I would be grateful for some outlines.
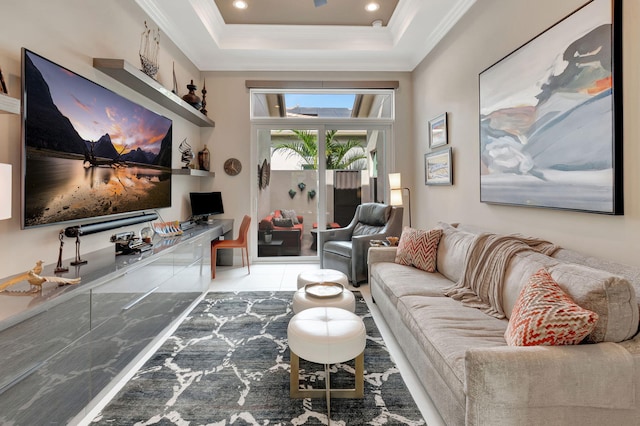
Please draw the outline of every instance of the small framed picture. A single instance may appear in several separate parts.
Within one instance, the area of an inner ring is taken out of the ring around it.
[[[452,174],[452,149],[450,147],[441,150],[425,154],[425,185],[453,185]]]
[[[446,112],[429,121],[429,147],[434,148],[446,145],[448,144],[447,125],[447,114]]]

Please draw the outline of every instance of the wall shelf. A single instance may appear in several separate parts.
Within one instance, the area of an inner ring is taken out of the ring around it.
[[[180,168],[182,169],[172,169],[172,174],[177,175],[188,175],[192,176],[209,177],[215,177],[215,173],[210,171],[194,169],[184,169]]]
[[[131,64],[122,59],[100,58],[93,58],[93,67],[99,70],[138,92],[187,120],[201,127],[215,127],[215,123],[210,119],[187,103],[178,96],[144,73]]]
[[[20,100],[16,99],[4,94],[0,94],[0,113],[20,114]]]

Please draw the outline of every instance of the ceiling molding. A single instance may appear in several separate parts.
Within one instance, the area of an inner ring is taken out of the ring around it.
[[[413,64],[412,71],[444,37],[454,26],[459,20],[476,1],[477,0],[458,0],[444,17],[425,40],[422,49],[417,49],[411,63]]]
[[[193,63],[200,71],[258,71],[412,71],[477,0],[429,0],[399,0],[396,10],[386,27],[298,25],[226,25],[213,0],[135,0],[138,4],[160,28]]]

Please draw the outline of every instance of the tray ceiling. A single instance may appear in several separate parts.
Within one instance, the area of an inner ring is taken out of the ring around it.
[[[400,0],[394,1],[376,0],[382,7],[375,13],[365,11],[363,6],[372,0],[328,0],[326,5],[315,8],[312,0],[247,0],[248,8],[243,11],[230,9],[232,0],[135,0],[138,4],[154,21],[165,35],[170,38],[201,71],[229,70],[300,71],[412,71],[473,4],[477,0]],[[370,25],[376,18],[383,21],[381,26]]]

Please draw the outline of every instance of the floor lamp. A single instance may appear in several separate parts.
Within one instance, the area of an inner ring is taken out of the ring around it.
[[[406,190],[408,194],[408,202],[409,222],[409,226],[412,227],[411,218],[410,189],[406,187],[403,188],[401,182],[401,173],[392,173],[388,175],[389,179],[390,191],[390,204],[394,206],[399,206],[403,205],[403,190]]]

